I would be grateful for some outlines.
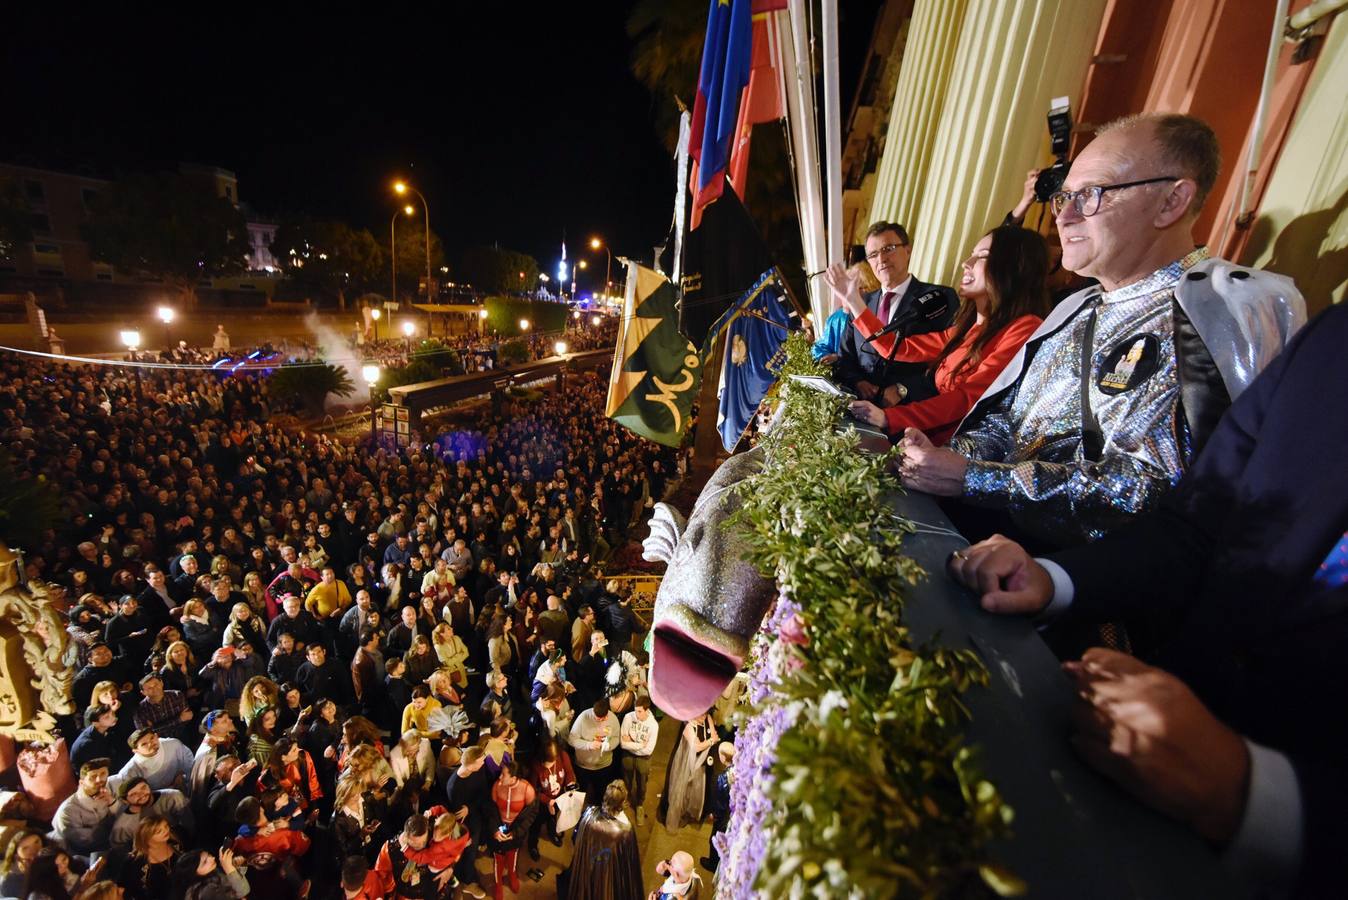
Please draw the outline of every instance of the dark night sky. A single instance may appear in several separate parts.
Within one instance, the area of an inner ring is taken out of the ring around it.
[[[93,14],[24,4],[8,12],[3,48],[0,160],[59,169],[82,167],[106,175],[200,161],[236,171],[242,199],[271,217],[297,212],[342,218],[385,234],[394,203],[387,186],[396,173],[410,178],[428,198],[432,227],[452,252],[465,244],[495,242],[536,255],[544,271],[552,271],[565,228],[570,251],[597,232],[611,240],[615,253],[646,256],[669,227],[673,166],[655,131],[653,98],[630,74],[631,47],[623,29],[631,2],[556,4],[446,4],[438,14],[368,5],[360,16],[316,6],[313,12],[277,12],[265,5],[160,13],[141,21],[128,20],[126,10]],[[877,3],[844,4],[842,95],[848,105]]]

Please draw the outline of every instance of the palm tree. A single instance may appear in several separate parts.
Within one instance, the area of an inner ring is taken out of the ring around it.
[[[322,416],[327,395],[332,394],[345,398],[355,392],[355,387],[345,368],[326,363],[285,366],[277,370],[267,382],[269,394],[277,400],[293,404],[312,417]]]

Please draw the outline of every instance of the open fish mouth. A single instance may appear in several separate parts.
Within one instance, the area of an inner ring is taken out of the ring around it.
[[[688,721],[706,712],[715,702],[742,667],[748,650],[748,641],[709,624],[683,604],[669,604],[661,613],[653,628],[650,687],[653,701],[663,710],[681,721]]]

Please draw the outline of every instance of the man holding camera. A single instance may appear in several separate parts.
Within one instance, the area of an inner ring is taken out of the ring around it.
[[[879,290],[862,295],[868,307],[887,326],[913,315],[918,299],[933,292],[945,300],[944,309],[933,306],[934,314],[913,321],[902,334],[926,333],[948,328],[958,307],[958,300],[952,288],[922,282],[910,274],[911,240],[902,225],[882,221],[871,225],[864,244],[866,259],[881,285]],[[855,391],[860,398],[885,406],[893,406],[905,399],[922,399],[935,395],[935,388],[925,363],[890,362],[882,357],[853,327],[845,332],[840,346],[841,356],[835,368],[835,380]]]
[[[995,511],[984,522],[952,510],[958,524],[975,538],[995,530],[1013,533],[1038,546],[1068,546],[1095,539],[1149,508],[1176,482],[1230,404],[1305,321],[1305,303],[1289,279],[1210,258],[1206,248],[1194,246],[1193,226],[1218,173],[1220,158],[1215,136],[1207,125],[1186,115],[1137,116],[1106,126],[1074,162],[1061,190],[1050,198],[1063,245],[1063,267],[1101,282],[1066,299],[1052,312],[966,418],[948,448],[936,448],[920,431],[907,430],[901,472],[906,486]]]

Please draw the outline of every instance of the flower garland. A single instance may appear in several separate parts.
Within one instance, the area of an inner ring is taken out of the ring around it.
[[[769,461],[763,471],[740,484],[743,505],[728,524],[749,530],[750,559],[765,573],[775,573],[781,594],[755,641],[750,668],[750,714],[737,731],[729,829],[716,838],[722,857],[716,888],[720,897],[939,897],[1021,893],[1025,886],[989,859],[989,842],[1008,833],[1013,813],[978,767],[976,751],[965,743],[963,724],[969,715],[959,696],[972,685],[986,685],[987,673],[975,654],[913,641],[903,623],[903,593],[926,573],[901,551],[908,523],[896,525],[884,496],[902,488],[889,466],[893,453],[876,456],[860,453],[856,433],[836,430],[844,401],[790,381],[789,374],[826,374],[810,357],[808,341],[797,334],[788,340],[781,380],[779,422],[764,439]]]

